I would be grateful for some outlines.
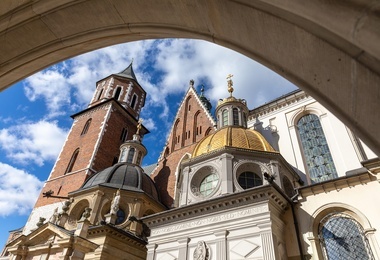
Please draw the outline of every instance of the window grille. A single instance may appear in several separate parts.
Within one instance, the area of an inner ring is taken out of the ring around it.
[[[330,260],[373,260],[375,259],[370,248],[368,241],[364,234],[364,230],[358,222],[350,216],[344,213],[338,213],[334,212],[324,217],[319,224],[319,237],[324,258]]]
[[[252,188],[257,186],[261,186],[263,183],[262,179],[256,174],[252,172],[244,172],[239,175],[238,180],[239,185],[244,189],[247,189]]]

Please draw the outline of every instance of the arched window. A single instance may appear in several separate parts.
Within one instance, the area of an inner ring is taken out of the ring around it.
[[[137,98],[137,96],[138,95],[134,94],[131,102],[131,108],[134,109],[135,109],[136,102]]]
[[[288,177],[284,176],[283,176],[282,180],[283,190],[284,190],[286,195],[290,198],[294,195],[295,195],[294,187],[293,186],[291,182]]]
[[[239,125],[239,115],[238,110],[237,108],[233,108],[233,125]]]
[[[118,100],[121,92],[121,87],[117,87],[115,93],[114,97],[117,101]]]
[[[318,234],[323,254],[325,259],[337,260],[344,259],[353,259],[370,260],[375,259],[372,252],[367,239],[366,238],[362,226],[353,218],[349,215],[341,212],[333,212],[324,217],[320,222],[318,230]]]
[[[128,154],[127,163],[132,163],[135,152],[135,148],[132,147],[132,149],[131,147]]]
[[[76,161],[77,157],[79,153],[79,148],[75,150],[71,158],[65,173],[66,174],[72,171],[73,168]]]
[[[97,99],[98,101],[101,97],[103,92],[103,87],[100,91],[100,92]]]
[[[88,119],[81,133],[81,135],[83,135],[87,133],[92,120],[91,118],[89,119]]]
[[[117,217],[115,223],[117,225],[123,223],[126,218],[126,216],[125,212],[121,209],[119,209],[116,214]]]
[[[238,178],[238,182],[239,184],[243,189],[247,189],[252,188],[257,186],[261,186],[263,183],[262,179],[255,173],[247,171],[242,173],[241,173]]]
[[[136,164],[140,165],[142,156],[142,152],[140,152],[142,151],[138,152],[137,161],[136,159]]]
[[[228,112],[226,109],[222,111],[222,117],[223,123],[222,121],[222,126],[224,126],[228,125]]]
[[[303,151],[308,173],[312,183],[324,181],[336,178],[337,174],[335,166],[331,155],[330,150],[319,119],[317,115],[312,114],[308,114],[300,118],[297,124],[298,131]]]

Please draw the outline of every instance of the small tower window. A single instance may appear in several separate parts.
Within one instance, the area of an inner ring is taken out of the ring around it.
[[[90,119],[92,118],[88,119],[81,133],[81,135],[83,135],[87,133],[91,123],[92,119]]]
[[[79,153],[79,148],[75,150],[71,158],[65,173],[66,174],[72,171],[78,155]]]
[[[128,129],[127,128],[123,128],[120,138],[121,141],[124,142],[126,141],[128,133]]]
[[[99,95],[98,96],[97,100],[100,100],[101,97],[103,92],[103,87],[100,91]]]
[[[134,94],[132,99],[131,106],[132,109],[135,109],[136,102],[137,98],[137,96],[138,95]]]
[[[223,110],[222,115],[223,123],[222,121],[222,126],[224,126],[228,125],[228,112],[225,108],[225,110]]]
[[[239,115],[238,110],[237,108],[233,108],[233,125],[239,125]]]
[[[128,154],[127,163],[132,163],[135,152],[135,148],[132,147],[132,149],[131,147]]]
[[[117,87],[116,90],[114,97],[117,101],[118,100],[121,92],[121,87]]]
[[[140,152],[142,151],[138,152],[137,161],[136,159],[136,164],[140,165],[142,156],[142,152]]]

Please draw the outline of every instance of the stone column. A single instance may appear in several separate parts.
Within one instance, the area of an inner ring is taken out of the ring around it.
[[[188,258],[188,244],[190,240],[189,238],[182,238],[177,240],[178,244],[179,242],[178,250],[179,254],[178,255],[178,260],[187,260]]]
[[[221,172],[224,173],[221,177],[221,186],[222,194],[229,194],[233,193],[233,163],[232,161],[234,157],[232,155],[228,154],[224,154],[219,157],[220,158],[222,167]]]
[[[262,246],[263,254],[263,259],[266,260],[274,260],[276,259],[275,248],[274,250],[273,240],[273,236],[271,232],[264,232],[266,233],[261,233]]]
[[[157,244],[149,244],[145,247],[147,247],[147,260],[155,260],[156,258],[156,251],[155,251],[157,247]]]
[[[180,206],[187,205],[188,194],[189,190],[189,184],[190,186],[189,179],[190,169],[189,167],[185,167],[182,172],[183,176],[183,180],[181,185],[182,189],[181,194],[182,192],[181,197],[180,195],[181,200],[179,204]]]
[[[227,251],[227,242],[226,238],[228,234],[228,231],[225,230],[223,231],[214,232],[214,234],[216,238],[216,257],[215,259],[221,260],[225,260],[229,259],[227,257],[228,252]]]

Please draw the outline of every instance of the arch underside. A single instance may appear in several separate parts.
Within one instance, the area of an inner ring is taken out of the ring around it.
[[[265,65],[306,91],[343,121],[378,154],[380,154],[380,124],[379,120],[380,102],[380,24],[379,13],[380,3],[371,1],[325,1],[319,0],[305,5],[303,1],[275,1],[223,0],[219,1],[187,0],[180,1],[172,0],[152,1],[148,0],[134,1],[116,0],[104,1],[98,0],[24,1],[2,0],[0,4],[0,90],[48,66],[79,54],[114,44],[146,39],[167,38],[171,37],[201,39],[218,44],[237,51]]]

